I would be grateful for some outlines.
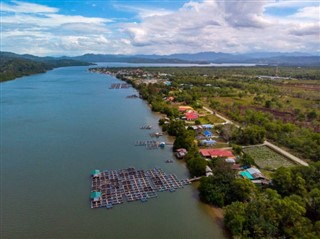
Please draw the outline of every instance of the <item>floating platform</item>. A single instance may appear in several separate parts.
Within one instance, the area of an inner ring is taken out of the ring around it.
[[[177,189],[182,188],[191,182],[188,179],[180,180],[173,174],[167,174],[161,169],[156,168],[148,170],[137,170],[134,168],[126,168],[128,169],[114,170],[106,170],[101,172],[98,170],[94,170],[91,175],[91,191],[90,198],[91,208],[98,208],[103,207],[110,209],[116,205],[121,204],[125,201],[129,202],[138,201],[145,203],[150,199],[158,197],[157,192],[168,191],[173,192]]]
[[[125,89],[130,88],[130,84],[124,83],[113,83],[110,87],[109,89]]]

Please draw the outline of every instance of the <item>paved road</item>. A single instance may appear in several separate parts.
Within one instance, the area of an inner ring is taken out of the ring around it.
[[[282,149],[277,146],[273,144],[268,141],[266,141],[262,144],[271,148],[277,152],[283,155],[296,163],[304,166],[308,166],[308,163],[307,163],[299,158]],[[227,123],[233,124],[237,127],[239,127],[240,126],[236,124],[216,112],[215,111],[215,115],[220,118],[224,120],[226,124]],[[204,109],[210,113],[213,114],[214,112],[208,108],[207,107],[203,107],[203,109]]]

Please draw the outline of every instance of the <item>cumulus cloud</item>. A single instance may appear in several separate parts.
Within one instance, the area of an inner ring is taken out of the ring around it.
[[[101,17],[88,17],[72,14],[62,14],[59,9],[38,4],[19,1],[1,4],[2,23],[2,33],[1,38],[3,50],[40,55],[60,55],[64,54],[73,55],[88,53],[105,53],[128,54],[142,53],[149,54],[166,54],[186,52],[214,51],[219,52],[280,51],[301,51],[314,52],[319,51],[319,5],[314,1],[276,1],[254,0],[239,1],[221,0],[213,0],[209,1],[188,1],[175,10],[155,7],[115,5],[117,11],[133,13],[134,18],[116,18],[112,20]],[[278,9],[287,14],[279,15],[274,9]]]
[[[276,3],[271,4],[267,1],[252,0],[242,1],[220,1],[189,2],[185,4],[177,11],[165,16],[156,16],[146,19],[140,23],[130,24],[123,24],[124,31],[128,34],[131,44],[139,48],[138,51],[151,51],[166,54],[184,52],[215,51],[234,52],[259,51],[266,51],[270,50],[279,51],[312,51],[317,42],[319,42],[319,22],[316,18],[319,12],[319,6],[306,7],[306,5],[299,5],[301,8],[296,11],[296,13],[286,18],[279,16],[267,16],[265,13],[266,8],[276,6]],[[287,1],[281,1],[281,8],[285,8],[284,4],[289,4]],[[308,36],[308,38],[302,38],[302,36]],[[302,17],[306,20],[301,22]],[[294,3],[290,1],[290,6]]]

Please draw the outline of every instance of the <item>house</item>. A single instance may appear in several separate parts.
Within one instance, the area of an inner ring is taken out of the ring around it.
[[[226,163],[235,164],[236,162],[237,161],[233,158],[226,158],[225,161]]]
[[[255,168],[251,167],[253,168],[250,168],[246,169],[247,172],[251,174],[254,179],[257,180],[266,179],[266,178],[261,172],[259,169]]]
[[[94,170],[91,172],[91,176],[95,178],[95,177],[99,177],[100,173],[100,171],[98,170]]]
[[[211,168],[207,165],[206,168],[206,175],[207,177],[212,176],[213,176],[213,173]]]
[[[167,81],[163,82],[166,86],[171,86],[172,82],[170,81]]]
[[[255,168],[251,167],[253,168],[249,168],[244,171],[240,172],[240,176],[244,177],[242,178],[247,178],[251,180],[255,183],[256,181],[256,183],[264,181],[268,180],[267,179],[261,172],[259,169]]]
[[[202,126],[198,125],[194,125],[190,126],[185,127],[187,128],[190,127],[194,130],[196,131],[201,130],[202,130]]]
[[[231,151],[230,150],[214,149],[200,149],[199,151],[201,155],[202,156],[206,158],[215,158],[219,157],[234,158],[235,160],[235,157]]]
[[[234,170],[241,170],[242,168],[241,169],[241,164],[232,164],[231,168]]]
[[[170,102],[174,101],[174,97],[172,96],[170,96],[166,98],[167,103],[168,102]]]
[[[191,111],[194,109],[190,106],[179,106],[178,110],[180,111],[178,112],[184,112],[192,110]]]
[[[212,136],[212,132],[208,131],[210,130],[205,130],[204,133],[203,133],[206,138],[211,138]]]
[[[195,120],[199,118],[199,116],[195,111],[191,111],[186,113],[185,112],[185,117],[187,121],[191,121]]]
[[[240,175],[244,178],[247,178],[251,180],[253,180],[254,179],[251,174],[246,171],[242,171],[241,173],[240,171]]]
[[[187,152],[187,150],[183,148],[180,148],[176,150],[176,154],[175,154],[177,158],[181,159],[182,158],[186,156]]]
[[[202,145],[208,146],[212,146],[216,144],[216,141],[214,140],[208,139],[204,139],[206,140],[201,140],[200,143]]]
[[[90,197],[92,201],[97,202],[95,201],[100,201],[101,197],[101,192],[91,192]]]
[[[211,124],[204,124],[201,126],[205,129],[213,129],[214,126]]]

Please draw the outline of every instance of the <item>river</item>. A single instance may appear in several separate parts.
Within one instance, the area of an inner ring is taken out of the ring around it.
[[[153,125],[154,132],[160,130],[157,124],[159,117],[151,112],[146,103],[139,99],[127,99],[126,96],[137,93],[133,88],[114,90],[109,89],[110,85],[120,81],[111,76],[90,73],[87,67],[66,67],[52,70],[46,73],[21,78],[1,84],[1,234],[0,238],[13,239],[17,238],[36,239],[56,238],[61,239],[81,238],[142,239],[181,239],[194,239],[225,238],[223,231],[207,211],[207,207],[197,200],[197,190],[191,185],[172,193],[164,192],[158,194],[158,198],[150,199],[147,203],[133,202],[115,206],[111,209],[90,209],[89,197],[90,191],[90,172],[94,169],[120,169],[133,166],[137,169],[161,168],[168,173],[175,173],[180,179],[188,177],[188,171],[183,163],[174,159],[170,148],[151,150],[134,146],[135,140],[150,140],[149,131],[140,129],[141,125]],[[174,163],[164,163],[168,159],[173,159]]]

